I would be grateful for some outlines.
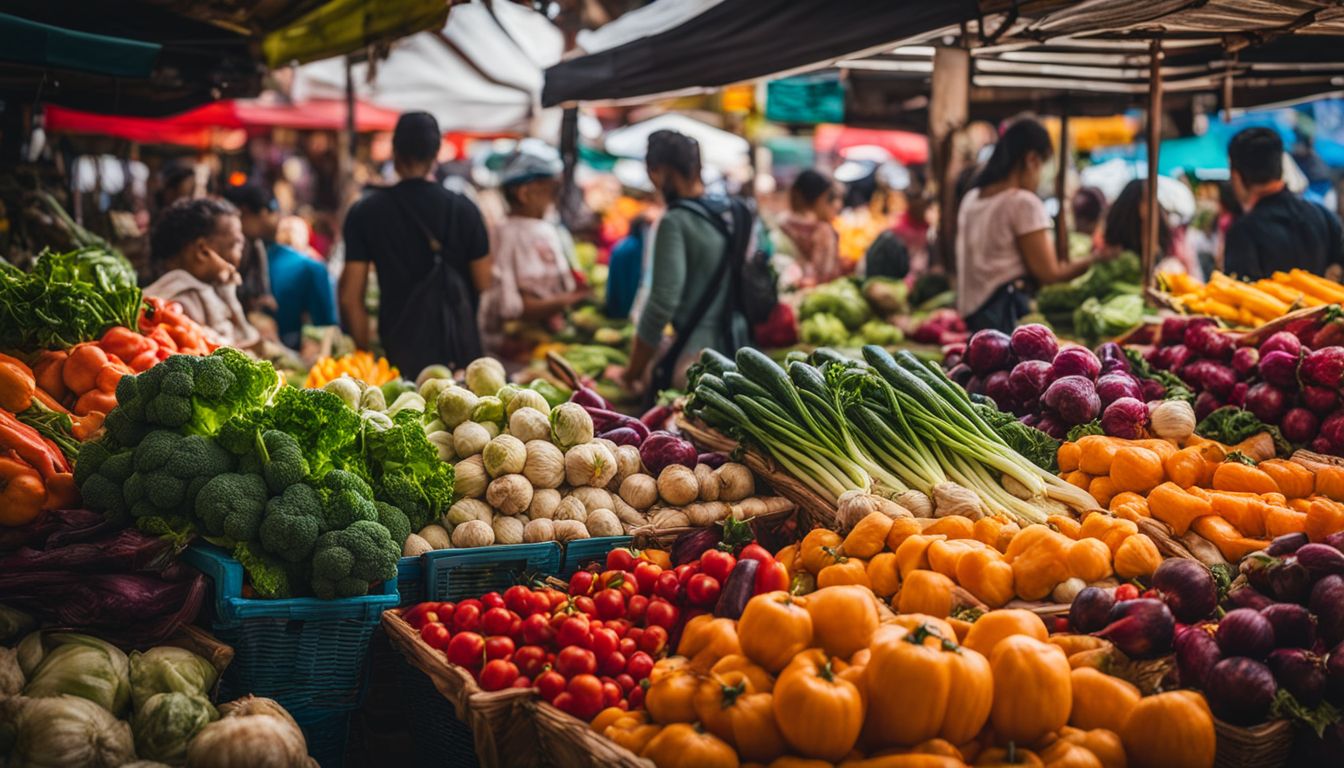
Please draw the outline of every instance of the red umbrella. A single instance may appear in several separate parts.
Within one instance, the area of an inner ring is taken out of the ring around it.
[[[888,152],[894,160],[904,165],[914,165],[927,163],[929,153],[927,136],[905,131],[866,129],[834,124],[823,124],[817,126],[814,136],[814,148],[818,155],[835,153],[851,147],[870,145],[880,147]]]

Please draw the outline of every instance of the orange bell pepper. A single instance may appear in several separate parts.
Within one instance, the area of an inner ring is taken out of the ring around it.
[[[38,472],[32,467],[19,459],[13,451],[0,456],[0,525],[11,526],[19,526],[31,522],[39,515],[46,500],[47,490]]]

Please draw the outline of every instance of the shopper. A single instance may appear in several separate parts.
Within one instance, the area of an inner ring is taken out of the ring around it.
[[[339,283],[340,309],[348,329],[360,348],[368,349],[373,334],[365,303],[370,267],[376,268],[380,293],[378,331],[389,360],[411,378],[429,364],[464,366],[482,353],[476,316],[480,294],[490,285],[489,239],[480,211],[468,199],[429,180],[442,141],[437,121],[428,113],[414,112],[401,115],[393,135],[394,168],[400,181],[392,187],[373,190],[351,207],[344,224],[345,264]]]
[[[729,262],[725,262],[729,240],[712,217],[723,217],[734,204],[725,198],[706,196],[701,177],[700,149],[697,141],[678,132],[663,130],[650,134],[646,156],[647,174],[668,206],[655,231],[651,262],[651,288],[636,325],[636,337],[622,383],[634,390],[646,385],[652,393],[683,382],[685,369],[704,347],[726,349],[731,342],[725,317],[735,316],[730,298]],[[744,324],[731,330],[745,338],[747,331]],[[675,334],[665,339],[664,330],[670,323]],[[647,371],[656,358],[658,362],[652,375]],[[742,235],[729,229],[729,235]]]
[[[288,245],[277,242],[279,219],[277,202],[263,189],[255,184],[227,189],[224,195],[240,209],[244,237],[261,244],[261,250],[254,250],[241,269],[245,286],[252,282],[265,294],[273,297],[269,311],[275,318],[279,340],[290,349],[299,349],[303,324],[329,326],[338,324],[334,295],[330,278],[323,264]],[[249,276],[249,271],[266,277],[264,282]]]
[[[1069,252],[1065,255],[1070,261],[1085,258],[1091,254],[1097,245],[1098,235],[1102,229],[1102,223],[1108,210],[1106,197],[1102,191],[1096,187],[1084,186],[1075,191],[1070,200],[1070,207],[1072,215],[1072,228],[1069,233],[1068,244]]]
[[[162,275],[143,290],[146,295],[180,303],[185,313],[205,328],[217,343],[244,348],[257,344],[261,335],[248,321],[237,295],[238,275],[235,265],[239,262],[244,241],[241,223],[236,209],[226,201],[204,198],[180,200],[163,211],[151,234],[151,259]]]
[[[1328,269],[1344,266],[1344,231],[1337,216],[1322,206],[1303,199],[1286,188],[1283,179],[1283,142],[1276,130],[1265,127],[1252,127],[1237,133],[1229,143],[1228,152],[1232,187],[1245,212],[1228,228],[1224,252],[1226,273],[1250,280],[1270,277],[1273,272],[1299,268],[1324,276]]]
[[[627,234],[615,243],[610,252],[608,266],[608,277],[605,289],[605,315],[612,319],[628,319],[643,280],[645,251],[657,216],[657,211],[647,210],[637,215],[631,222]]]
[[[1102,231],[1102,247],[1107,255],[1112,256],[1125,252],[1142,254],[1144,241],[1147,236],[1145,198],[1146,181],[1136,178],[1128,183],[1108,209]],[[1188,257],[1189,251],[1173,231],[1168,221],[1166,212],[1159,205],[1157,252],[1153,255],[1157,271],[1176,271],[1191,275],[1198,279],[1202,274],[1196,262]]]
[[[841,275],[838,251],[839,236],[832,222],[840,212],[842,195],[832,178],[811,169],[806,169],[799,174],[790,188],[790,210],[781,217],[777,224],[779,235],[775,240],[776,254],[791,256],[797,268],[799,286],[808,287],[831,281]]]
[[[523,146],[508,158],[501,174],[501,187],[510,214],[496,227],[493,240],[492,284],[482,297],[480,319],[487,350],[504,360],[526,360],[541,335],[528,331],[538,329],[552,333],[563,328],[565,312],[591,295],[589,289],[577,278],[559,228],[547,218],[556,203],[563,164],[557,154],[544,146]]]
[[[994,328],[1008,332],[1030,308],[1029,297],[1034,287],[1069,280],[1083,273],[1096,259],[1065,263],[1059,260],[1053,246],[1050,218],[1035,191],[1041,182],[1042,168],[1054,153],[1048,131],[1035,120],[1023,118],[1007,127],[959,207],[956,246],[956,282],[957,308],[971,330]]]

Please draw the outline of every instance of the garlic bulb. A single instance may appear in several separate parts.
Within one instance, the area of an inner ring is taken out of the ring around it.
[[[1196,416],[1192,405],[1182,400],[1166,400],[1151,410],[1150,421],[1152,430],[1159,438],[1181,441],[1188,439],[1194,432],[1196,424]]]
[[[690,468],[677,464],[673,464],[664,468],[658,477],[657,484],[658,491],[663,500],[670,505],[677,506],[683,506],[696,500],[699,495],[699,487],[694,472]]]
[[[837,503],[837,523],[840,532],[850,530],[860,520],[874,512],[879,512],[891,518],[912,517],[912,513],[895,502],[877,495],[860,490],[850,490],[840,496]]]
[[[971,490],[952,482],[944,482],[936,485],[932,488],[934,504],[934,516],[939,518],[955,515],[966,517],[972,520],[977,520],[984,516],[984,511],[978,494]]]
[[[933,504],[927,495],[917,490],[912,489],[903,492],[894,497],[893,501],[910,512],[916,518],[929,518],[933,516]]]
[[[505,474],[492,481],[487,488],[486,499],[491,506],[505,515],[517,515],[527,510],[532,501],[533,493],[533,487],[526,477],[520,474]]]
[[[728,462],[713,471],[713,475],[719,484],[718,500],[728,502],[736,502],[755,494],[755,480],[750,470],[744,465],[732,462]]]

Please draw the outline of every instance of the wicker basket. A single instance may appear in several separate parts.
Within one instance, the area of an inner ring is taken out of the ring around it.
[[[391,643],[404,655],[409,664],[424,673],[438,691],[452,706],[458,721],[470,729],[477,760],[481,768],[496,768],[500,766],[532,766],[541,764],[535,731],[530,725],[522,706],[534,695],[530,689],[511,689],[493,692],[483,692],[470,674],[461,668],[448,662],[443,655],[421,640],[418,632],[402,619],[399,610],[389,610],[383,613],[383,626]]]
[[[534,723],[539,749],[545,756],[546,765],[568,768],[585,768],[589,766],[607,768],[653,768],[653,763],[636,755],[593,731],[587,724],[541,700],[532,700],[527,703],[525,716]]]
[[[1215,719],[1217,745],[1214,767],[1219,768],[1280,768],[1286,765],[1293,746],[1294,732],[1289,720],[1283,719],[1248,728],[1235,726]]]

